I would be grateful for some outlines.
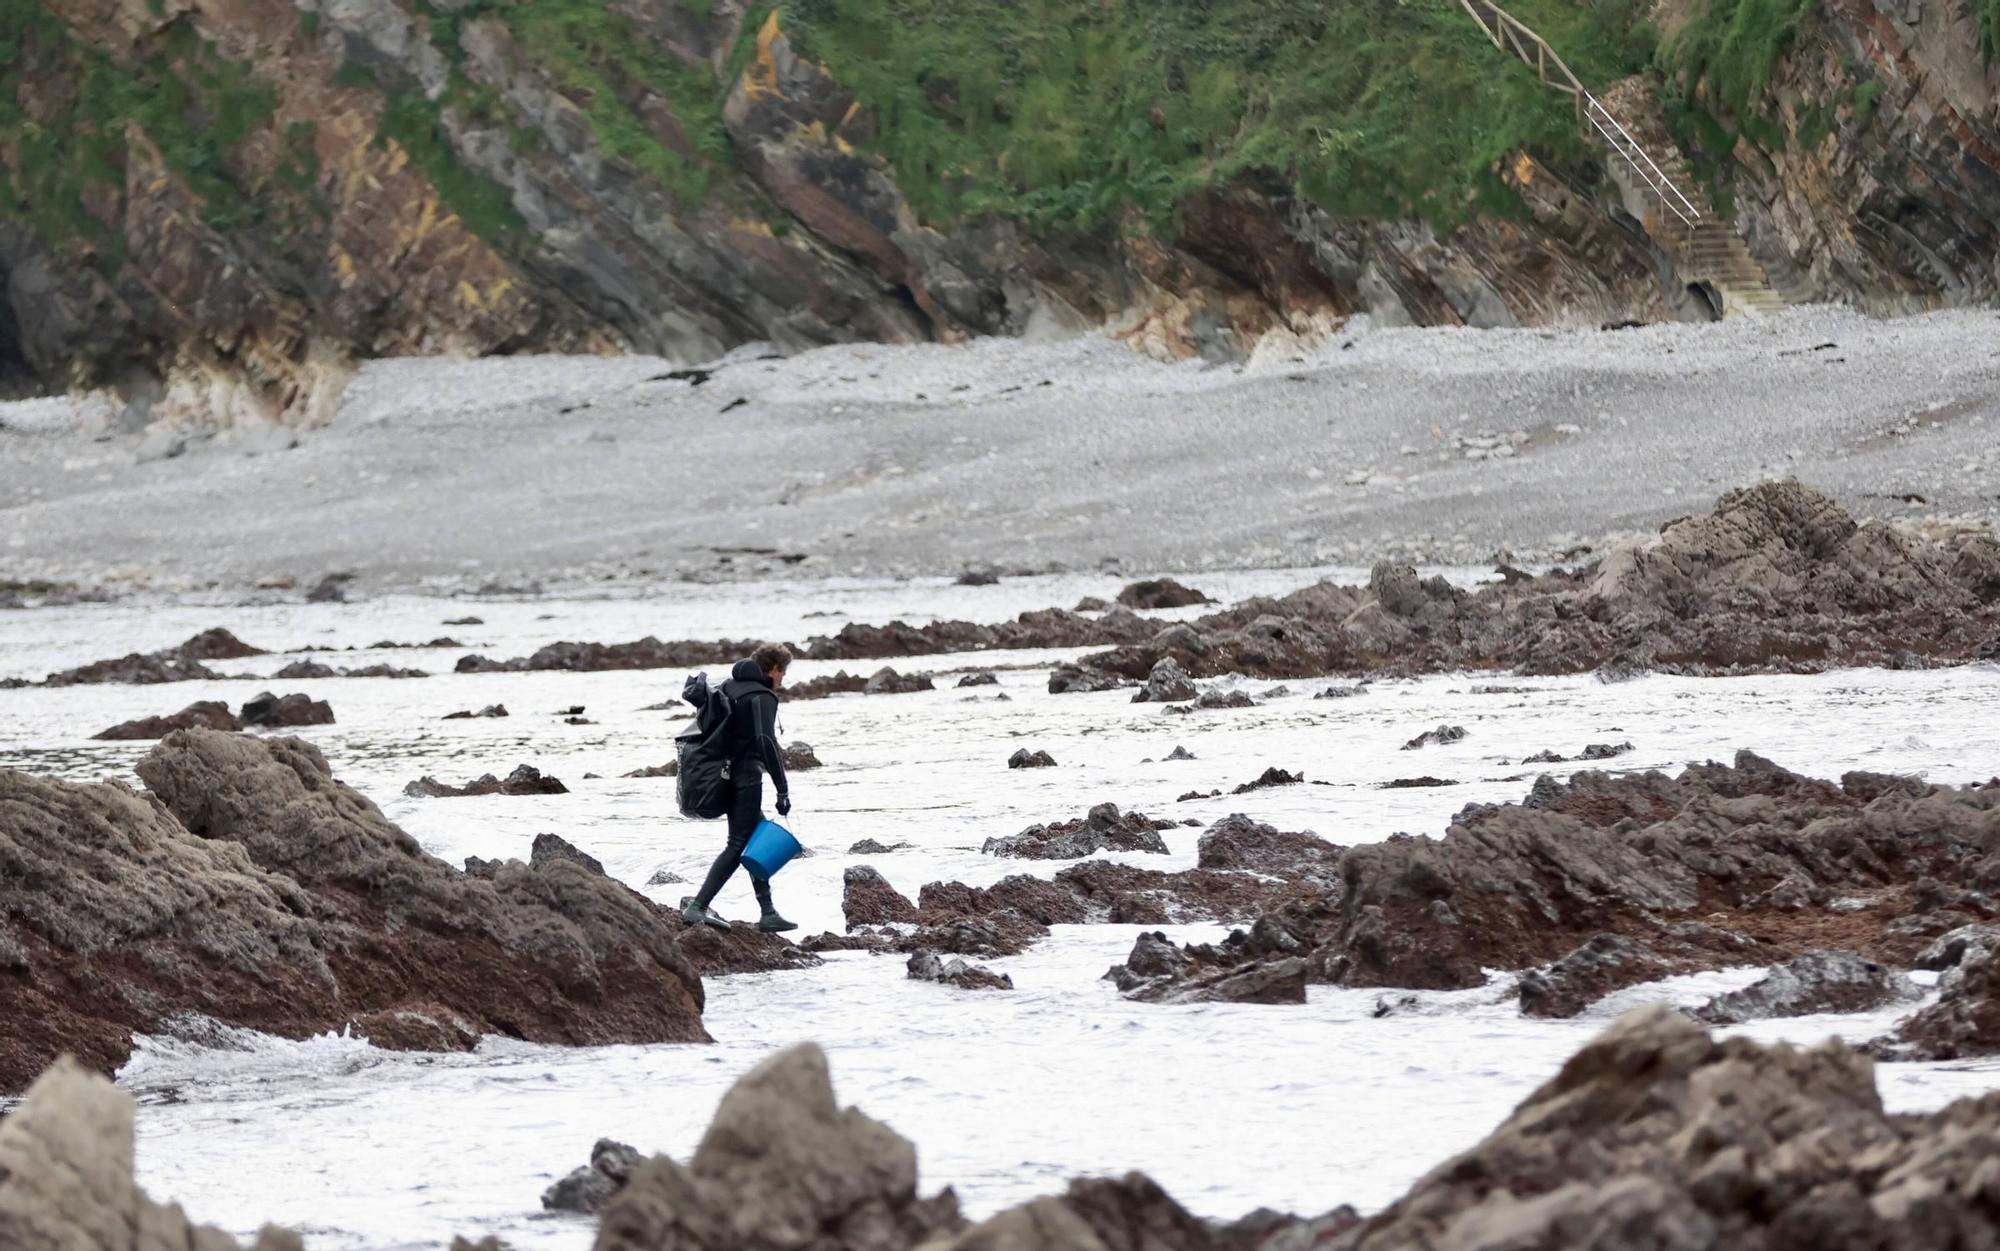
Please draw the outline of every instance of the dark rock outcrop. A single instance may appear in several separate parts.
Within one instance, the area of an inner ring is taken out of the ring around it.
[[[558,779],[541,773],[538,769],[524,763],[520,765],[503,780],[489,773],[461,787],[447,784],[427,775],[406,785],[403,793],[408,796],[429,798],[498,795],[512,796],[566,794],[569,789]]]
[[[1550,995],[1551,1013],[1580,1007],[1582,999],[1672,972],[1746,964],[1775,964],[1814,950],[1839,947],[1891,966],[1905,966],[1928,941],[1995,910],[1985,895],[1941,885],[2000,871],[2000,786],[1934,786],[1915,779],[1852,772],[1835,784],[1799,776],[1745,751],[1732,766],[1692,765],[1679,777],[1578,773],[1566,784],[1544,775],[1522,804],[1467,806],[1441,840],[1403,835],[1348,850],[1340,859],[1340,891],[1281,905],[1224,946],[1272,959],[1306,954],[1313,979],[1358,987],[1454,989],[1481,985],[1488,969],[1526,969],[1556,961],[1595,939],[1561,974],[1578,989]]]
[[[788,773],[808,771],[823,767],[823,762],[819,759],[810,745],[803,742],[793,742],[785,746],[782,754],[785,767]]]
[[[1056,767],[1057,763],[1046,751],[1021,748],[1012,754],[1007,761],[1007,768],[1012,769],[1043,768]]]
[[[1338,883],[1340,862],[1344,849],[1310,832],[1282,831],[1241,814],[1231,814],[1212,824],[1198,839],[1197,864],[1202,869],[1246,871],[1323,883],[1332,888]]]
[[[872,926],[917,921],[917,907],[887,882],[877,870],[865,865],[847,867],[844,873],[843,912],[848,927]]]
[[[1461,726],[1440,725],[1434,729],[1423,732],[1402,745],[1402,750],[1415,750],[1432,745],[1443,745],[1462,741],[1468,734]]]
[[[279,728],[294,728],[334,724],[335,718],[329,704],[298,692],[280,697],[268,692],[263,692],[244,703],[241,713],[243,727],[268,729]]]
[[[548,1187],[540,1197],[544,1210],[572,1212],[590,1215],[598,1214],[624,1187],[644,1157],[634,1147],[609,1139],[600,1139],[593,1147],[589,1163],[574,1170]]]
[[[202,728],[229,731],[241,730],[242,724],[225,703],[217,701],[199,701],[172,715],[147,717],[121,723],[91,736],[98,740],[153,740],[162,738],[176,730]]]
[[[1869,1051],[1884,1060],[1947,1060],[2000,1054],[2000,926],[1971,926],[1952,931],[1919,956],[1920,967],[1943,969],[1938,985],[1938,999],[1900,1023],[1893,1035],[1869,1043]]]
[[[1152,668],[1143,687],[1133,695],[1133,703],[1179,703],[1195,700],[1199,694],[1198,688],[1183,668],[1172,657],[1163,657]]]
[[[541,869],[557,860],[567,860],[582,866],[594,873],[603,875],[605,871],[601,862],[555,834],[543,833],[536,835],[531,845],[530,868]]]
[[[655,1156],[633,1169],[628,1183],[602,1212],[594,1251],[739,1251],[743,1248],[820,1248],[826,1251],[906,1251],[929,1239],[947,1237],[965,1225],[949,1189],[927,1200],[917,1194],[917,1159],[913,1145],[858,1110],[838,1108],[824,1052],[808,1042],[775,1054],[752,1069],[726,1093],[689,1164]]]
[[[1175,827],[1173,822],[1154,821],[1137,812],[1122,813],[1115,803],[1096,804],[1084,818],[1029,827],[1016,835],[985,840],[982,853],[1004,857],[1049,860],[1086,858],[1101,850],[1148,852],[1165,855],[1168,850],[1158,831]]]
[[[884,667],[869,677],[862,688],[864,694],[871,695],[914,693],[936,689],[934,682],[929,676],[917,675],[904,676],[892,667]]]
[[[1922,992],[1908,977],[1849,951],[1811,951],[1771,970],[1765,977],[1745,988],[1714,997],[1690,1013],[1697,1020],[1710,1025],[1732,1025],[1748,1021],[1823,1013],[1856,1013],[1922,997]]]
[[[1047,687],[1050,694],[1093,693],[1116,689],[1127,684],[1125,678],[1095,670],[1088,670],[1075,664],[1065,662],[1057,665],[1051,672]]]
[[[484,707],[476,712],[469,710],[461,710],[445,715],[444,720],[473,719],[489,719],[504,718],[509,716],[508,710],[502,704],[492,704]]]
[[[1524,973],[1517,985],[1518,1002],[1524,1015],[1546,1018],[1570,1018],[1614,991],[1680,973],[1681,967],[1641,942],[1621,935],[1607,933],[1597,935],[1546,967]]]
[[[1306,780],[1302,774],[1295,774],[1275,766],[1270,766],[1259,777],[1232,789],[1231,794],[1239,795],[1273,787],[1303,784]]]
[[[1133,582],[1122,589],[1117,597],[1117,603],[1125,607],[1142,611],[1177,608],[1215,602],[1210,597],[1171,578]]]
[[[1464,590],[1389,562],[1377,564],[1366,587],[1321,583],[1277,599],[1257,598],[1079,662],[1064,679],[1074,689],[1100,689],[1114,680],[1141,681],[1166,657],[1199,678],[1236,672],[1278,678],[1487,670],[1540,674],[1654,671],[1694,675],[1751,672],[1816,672],[1839,666],[1949,663],[1971,659],[2000,629],[2000,588],[1991,575],[1990,536],[1963,533],[1937,541],[1881,521],[1858,522],[1827,495],[1793,480],[1727,491],[1708,512],[1671,522],[1655,536],[1618,545],[1594,565]]]
[[[1014,986],[1010,976],[996,973],[982,966],[972,965],[957,957],[946,960],[931,948],[919,948],[910,955],[906,965],[907,977],[913,980],[927,981],[969,990],[1013,990]]]
[[[851,845],[848,849],[848,855],[881,855],[910,849],[915,845],[908,843],[884,844],[872,838],[864,838]]]
[[[433,1036],[497,1033],[540,1042],[586,1044],[704,1040],[701,981],[677,945],[680,921],[612,879],[565,858],[499,864],[482,877],[464,874],[425,853],[368,800],[334,780],[321,754],[309,743],[198,730],[176,732],[137,765],[150,796],[113,784],[77,785],[0,770],[0,860],[20,867],[0,882],[0,991],[10,1009],[0,1016],[0,1090],[18,1091],[63,1049],[108,1072],[128,1055],[131,1035],[193,1013],[289,1037],[301,1037],[400,1012],[438,1022]]]

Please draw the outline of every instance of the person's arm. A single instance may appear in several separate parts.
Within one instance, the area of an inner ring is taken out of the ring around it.
[[[782,799],[788,797],[788,783],[781,750],[776,737],[777,700],[774,694],[767,705],[761,698],[756,701],[756,727],[758,752],[766,770],[772,779],[776,796]]]

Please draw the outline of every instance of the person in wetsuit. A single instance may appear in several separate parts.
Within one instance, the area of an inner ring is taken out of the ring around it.
[[[684,905],[682,916],[690,924],[728,925],[709,910],[716,896],[741,863],[743,852],[763,817],[763,776],[768,772],[773,782],[776,810],[781,817],[792,811],[786,774],[776,732],[778,693],[792,657],[788,647],[767,643],[733,666],[730,679],[720,689],[733,703],[725,735],[732,748],[730,767],[731,798],[727,814],[727,841],[696,896]],[[774,909],[769,882],[751,874],[752,887],[762,912],[756,928],[774,933],[798,928]]]

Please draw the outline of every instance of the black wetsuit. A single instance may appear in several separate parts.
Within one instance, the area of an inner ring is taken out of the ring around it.
[[[716,858],[695,900],[704,908],[708,907],[740,863],[748,841],[763,818],[763,774],[771,774],[776,794],[782,801],[789,793],[781,751],[776,738],[777,696],[766,673],[750,659],[735,663],[729,680],[720,688],[733,702],[725,740],[733,745],[730,764],[731,798],[727,816],[727,841],[723,852]],[[752,884],[759,906],[767,913],[773,910],[769,884],[752,874]]]

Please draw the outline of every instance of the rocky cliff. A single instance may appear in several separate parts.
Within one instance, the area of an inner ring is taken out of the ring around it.
[[[1035,25],[1027,48],[977,4],[899,32],[872,0],[615,0],[16,0],[0,22],[0,392],[111,384],[132,401],[131,419],[315,419],[327,413],[353,360],[377,355],[631,349],[696,360],[757,340],[788,349],[852,339],[904,342],[1105,326],[1158,356],[1228,359],[1295,346],[1360,311],[1392,324],[1580,324],[1673,316],[1684,303],[1663,252],[1629,219],[1605,211],[1607,181],[1562,106],[1449,6],[1360,5],[1334,12],[1288,1],[1200,18],[1132,1],[1080,11],[1069,35],[1048,3],[995,9]],[[1675,111],[1684,136],[1737,136],[1714,160],[1762,260],[1821,296],[1895,307],[1992,298],[2000,195],[1995,74],[1979,52],[1970,0],[1831,0],[1739,110],[1705,93],[1702,64],[1681,72],[1694,105]],[[1578,20],[1567,6],[1522,0],[1521,13],[1588,48],[1601,76],[1643,65],[1615,5]],[[1380,99],[1433,99],[1449,122],[1382,113]]]

